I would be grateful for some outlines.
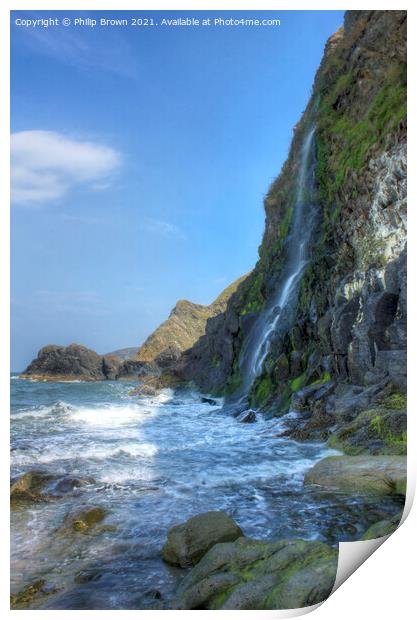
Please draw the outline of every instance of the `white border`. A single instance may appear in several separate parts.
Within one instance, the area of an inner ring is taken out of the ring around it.
[[[411,2],[402,2],[398,8],[387,2],[367,2],[366,7],[358,2],[321,1],[314,5],[310,2],[283,2],[279,3],[241,0],[217,1],[148,2],[96,0],[73,0],[69,2],[21,0],[4,0],[0,6],[0,56],[2,67],[3,92],[0,129],[0,163],[3,181],[0,187],[0,273],[2,293],[0,334],[1,339],[0,384],[2,439],[1,461],[2,487],[8,506],[9,468],[9,415],[9,348],[10,318],[8,300],[9,292],[9,188],[7,182],[9,171],[9,10],[198,10],[289,10],[408,9],[409,33],[414,35],[415,9]],[[416,509],[413,508],[410,519],[383,545],[383,551],[379,551],[339,590],[315,612],[315,618],[341,620],[358,613],[387,618],[394,616],[406,618],[412,617],[415,610],[413,598],[414,578],[410,571],[413,566],[407,559],[411,539],[416,542]],[[417,462],[416,437],[417,412],[415,364],[414,359],[417,349],[416,328],[411,318],[409,324],[409,440],[407,508],[410,509],[416,482]],[[417,296],[414,277],[417,247],[415,236],[416,232],[415,186],[413,173],[409,178],[409,240],[409,291],[408,296],[409,316],[413,316]],[[283,611],[227,612],[151,612],[153,618],[163,618],[168,613],[173,618],[208,616],[216,614],[215,618],[239,614],[239,618],[281,618],[294,616],[293,610]],[[7,541],[3,535],[3,559],[1,579],[1,607],[6,616],[20,614],[43,614],[43,611],[9,611],[9,552]],[[78,619],[86,615],[93,620],[104,614],[113,617],[123,614],[134,614],[148,617],[149,611],[66,611],[53,611],[54,617],[76,613]],[[415,171],[415,130],[414,115],[409,116],[409,169]],[[408,82],[409,111],[417,110],[414,78]],[[1,512],[2,533],[8,532],[8,509]],[[415,36],[409,38],[409,58],[415,58]],[[306,613],[312,609],[299,610]]]

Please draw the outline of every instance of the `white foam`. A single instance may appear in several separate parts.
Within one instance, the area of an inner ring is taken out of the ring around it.
[[[98,427],[115,427],[126,424],[140,423],[144,421],[148,416],[152,414],[152,409],[146,409],[135,404],[119,406],[110,405],[97,408],[93,408],[83,407],[75,409],[71,414],[72,421],[86,424]]]

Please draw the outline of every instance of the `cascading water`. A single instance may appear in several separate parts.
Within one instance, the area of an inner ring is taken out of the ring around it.
[[[311,237],[314,226],[314,221],[317,211],[314,200],[314,171],[315,167],[314,144],[315,129],[314,125],[305,136],[301,149],[295,201],[290,233],[286,241],[286,258],[282,276],[277,284],[268,304],[255,321],[246,340],[241,356],[240,365],[242,380],[239,390],[235,395],[238,399],[245,399],[255,379],[261,374],[265,360],[270,349],[272,339],[288,326],[300,279],[304,269],[308,262]]]

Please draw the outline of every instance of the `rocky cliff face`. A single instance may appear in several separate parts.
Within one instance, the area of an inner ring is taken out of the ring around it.
[[[147,339],[137,352],[136,360],[147,363],[154,363],[162,370],[172,366],[179,358],[182,352],[192,347],[205,332],[207,323],[211,319],[225,311],[230,298],[246,277],[246,275],[230,285],[209,305],[202,305],[183,300],[178,301],[170,314],[169,318],[160,325]]]
[[[253,385],[249,397],[251,403],[275,413],[287,410],[296,393],[309,388],[313,398],[316,386],[331,385],[325,399],[333,392],[333,399],[353,397],[353,385],[357,395],[368,392],[362,403],[362,409],[389,391],[404,391],[406,360],[406,14],[402,11],[351,11],[346,13],[344,27],[329,39],[314,83],[312,97],[295,131],[288,159],[265,199],[265,230],[256,267],[231,298],[224,313],[208,320],[205,334],[181,359],[176,371],[184,378],[193,380],[205,390],[233,395],[241,381],[239,363],[251,325],[267,304],[284,265],[295,192],[294,180],[298,176],[302,140],[308,130],[315,125],[315,181],[319,220],[314,226],[314,240],[310,261],[302,276],[291,325],[284,335],[273,338],[262,372]]]

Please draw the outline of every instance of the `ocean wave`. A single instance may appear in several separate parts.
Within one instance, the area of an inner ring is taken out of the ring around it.
[[[86,446],[78,445],[69,445],[61,442],[48,449],[40,448],[32,448],[28,450],[20,449],[14,450],[12,454],[12,465],[16,467],[34,464],[46,464],[61,461],[77,461],[81,460],[105,461],[108,459],[114,459],[118,457],[127,457],[151,459],[157,454],[158,449],[154,444],[143,442],[133,442],[107,446],[102,444]]]
[[[63,401],[57,401],[51,405],[47,406],[39,406],[34,408],[26,409],[19,411],[15,411],[11,413],[12,419],[33,418],[44,418],[52,415],[54,416],[62,414],[68,414],[69,412],[74,410],[74,407],[70,404]]]

